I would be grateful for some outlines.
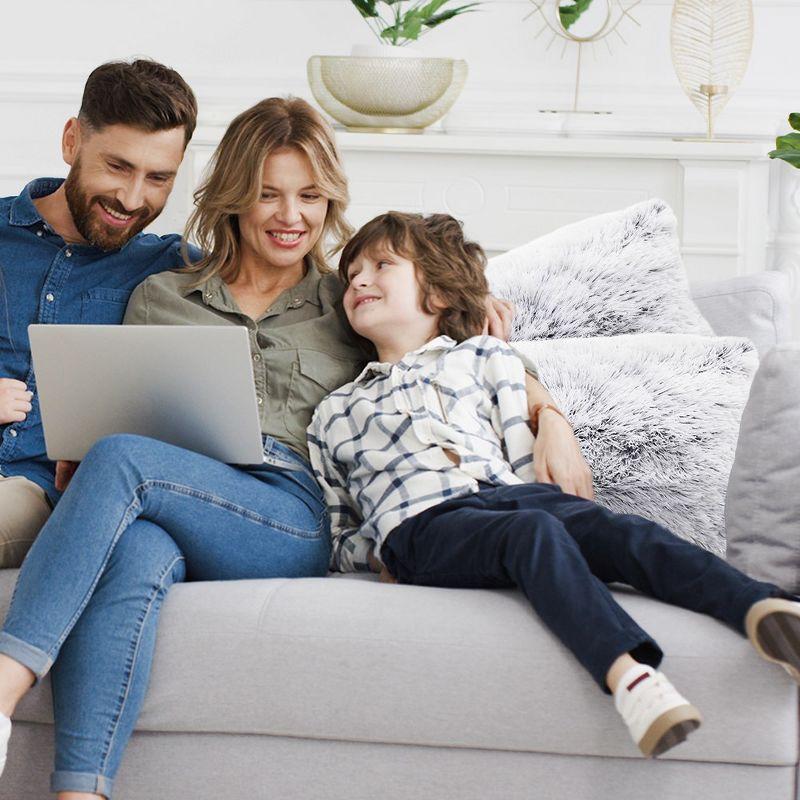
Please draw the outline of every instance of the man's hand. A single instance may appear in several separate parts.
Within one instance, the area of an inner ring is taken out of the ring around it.
[[[595,500],[591,471],[582,454],[576,438],[569,423],[557,413],[550,409],[542,409],[539,415],[539,426],[533,449],[534,459],[534,471],[537,482],[558,484],[564,492],[591,500]]]
[[[80,462],[66,461],[59,461],[56,463],[55,478],[55,488],[60,492],[65,491],[77,469]]]
[[[499,299],[489,294],[486,299],[486,321],[483,328],[482,333],[490,335],[508,342],[516,307],[511,302]]]
[[[0,424],[23,421],[32,408],[31,400],[33,395],[27,389],[27,385],[19,380],[7,378],[0,378]]]

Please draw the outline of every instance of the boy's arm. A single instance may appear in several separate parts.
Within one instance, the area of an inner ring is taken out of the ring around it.
[[[534,461],[534,472],[538,482],[558,484],[565,493],[593,500],[594,496],[591,470],[583,456],[573,431],[566,419],[549,407],[539,410],[538,421],[538,430],[533,447]],[[525,378],[529,412],[538,403],[556,405],[551,395],[538,380],[527,371]]]
[[[359,533],[362,521],[347,488],[346,480],[323,438],[319,436],[318,421],[316,416],[309,430],[308,440],[310,460],[317,480],[322,489],[329,513],[332,543],[330,563],[330,570],[342,572],[373,571],[370,560],[374,542]]]

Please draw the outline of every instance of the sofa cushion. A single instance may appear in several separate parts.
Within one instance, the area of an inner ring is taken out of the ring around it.
[[[554,753],[639,757],[608,695],[604,695],[569,653],[537,620],[523,596],[515,591],[459,590],[384,584],[366,579],[334,578],[193,583],[172,587],[162,609],[152,679],[138,725],[139,730],[262,734],[305,738]],[[706,723],[687,743],[666,756],[682,760],[787,765],[797,760],[797,687],[780,668],[761,661],[743,637],[716,621],[621,590],[614,593],[624,607],[658,640],[666,653],[664,671],[704,714]],[[44,681],[18,705],[17,719],[44,722],[51,718],[49,681]],[[0,615],[9,603],[15,571],[0,574]]]
[[[753,341],[762,357],[775,345],[791,341],[791,286],[788,274],[773,270],[749,275],[745,275],[717,281],[695,284],[691,287],[693,300],[716,333],[721,336],[739,336],[746,337]]]
[[[776,583],[791,592],[800,594],[800,503],[797,498],[800,484],[800,343],[779,345],[766,355],[756,375],[743,416],[735,460],[730,477],[726,507],[726,518],[729,543],[728,558],[734,565],[758,578]]]
[[[547,235],[491,259],[486,270],[493,294],[514,302],[517,308],[511,340],[569,337],[603,336],[651,332],[712,334],[711,328],[691,300],[686,274],[681,260],[675,215],[663,201],[654,199],[614,212],[593,217],[561,228]]]
[[[618,513],[637,513],[661,523],[680,536],[723,556],[725,551],[724,501],[728,478],[734,458],[739,423],[757,361],[756,351],[749,340],[666,334],[635,335],[516,343],[515,347],[537,365],[539,377],[572,424],[582,450],[592,470],[597,501]]]

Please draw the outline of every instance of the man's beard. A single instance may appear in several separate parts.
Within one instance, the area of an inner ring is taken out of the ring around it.
[[[163,207],[153,210],[146,206],[133,211],[126,209],[115,199],[99,195],[90,197],[84,192],[80,179],[81,167],[79,157],[73,164],[64,185],[66,200],[76,229],[87,242],[105,251],[112,251],[120,248],[149,224],[161,213]],[[102,221],[93,207],[100,199],[108,209],[128,215],[132,214],[134,218],[125,228],[117,230]]]

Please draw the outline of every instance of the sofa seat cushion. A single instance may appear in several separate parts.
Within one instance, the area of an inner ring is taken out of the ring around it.
[[[151,683],[137,729],[150,731],[244,733],[308,738],[601,756],[639,757],[609,697],[603,694],[562,645],[541,625],[520,593],[512,591],[459,590],[382,584],[368,577],[188,583],[173,588],[164,604]],[[621,603],[660,643],[667,654],[663,668],[674,683],[704,713],[705,726],[667,757],[685,760],[787,765],[798,761],[797,687],[781,669],[758,659],[745,639],[718,622],[620,589],[614,593]],[[49,680],[44,682],[19,704],[17,719],[46,722],[51,719]],[[0,613],[5,614],[17,572],[0,572]]]

